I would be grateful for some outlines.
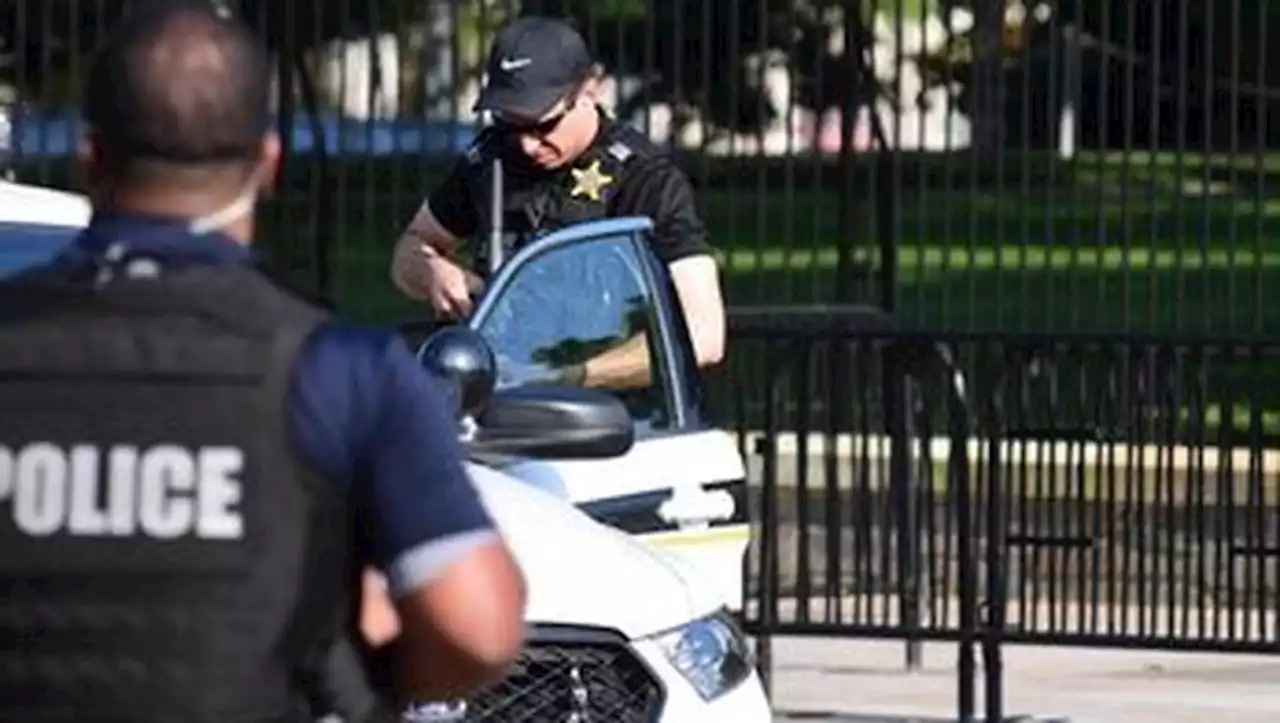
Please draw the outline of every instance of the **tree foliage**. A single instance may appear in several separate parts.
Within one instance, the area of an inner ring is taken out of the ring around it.
[[[636,103],[662,101],[695,105],[718,125],[743,129],[771,116],[742,59],[768,49],[783,51],[791,62],[797,101],[815,109],[864,101],[871,90],[852,53],[830,48],[833,32],[846,34],[845,46],[866,44],[865,28],[873,8],[888,15],[915,15],[928,5],[938,12],[969,5],[997,17],[1005,0],[895,0],[834,0],[224,0],[257,27],[274,49],[291,57],[338,39],[405,31],[447,8],[455,22],[455,41],[468,64],[474,62],[498,22],[516,12],[550,14],[574,20],[610,69],[645,81]],[[1280,75],[1280,54],[1267,51],[1280,35],[1280,5],[1236,0],[1056,0],[1052,20],[1037,29],[1024,56],[1000,61],[1005,96],[1030,86],[1035,106],[1049,107],[1053,100],[1038,96],[1060,86],[1066,37],[1086,38],[1078,61],[1087,144],[1103,133],[1118,139],[1127,98],[1149,98],[1139,105],[1160,117],[1130,137],[1137,143],[1154,131],[1163,142],[1182,132],[1190,139],[1271,136],[1266,112],[1279,110],[1271,86]],[[0,0],[0,84],[16,85],[24,97],[35,99],[64,98],[106,28],[139,0]],[[963,82],[971,76],[967,67],[947,70]],[[1008,103],[1009,113],[1020,114],[1019,103]]]

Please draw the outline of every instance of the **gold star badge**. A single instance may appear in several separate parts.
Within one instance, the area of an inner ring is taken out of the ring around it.
[[[614,180],[611,176],[602,173],[600,169],[600,160],[596,159],[585,169],[572,169],[571,171],[574,181],[574,185],[570,193],[570,197],[584,196],[595,202],[601,202],[601,190]]]

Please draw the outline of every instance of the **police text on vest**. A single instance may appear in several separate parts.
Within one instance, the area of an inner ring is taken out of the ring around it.
[[[42,537],[61,532],[78,537],[121,537],[144,536],[159,539],[174,539],[191,536],[211,540],[232,540],[244,538],[244,523],[240,509],[245,454],[238,447],[202,447],[194,450],[174,445],[161,445],[140,449],[136,446],[118,445],[103,449],[94,445],[63,446],[36,442],[16,449],[0,445],[0,502],[10,502],[15,527],[29,536]]]

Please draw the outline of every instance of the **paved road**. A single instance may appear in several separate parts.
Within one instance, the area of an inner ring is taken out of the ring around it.
[[[1238,656],[1012,647],[1006,649],[1006,720],[1020,714],[1034,716],[1023,720],[1087,723],[1270,723],[1280,719],[1280,657]],[[825,721],[829,723],[931,723],[956,720],[954,647],[943,644],[926,645],[923,671],[912,674],[903,671],[903,648],[900,643],[809,639],[776,639],[773,696],[778,721]]]

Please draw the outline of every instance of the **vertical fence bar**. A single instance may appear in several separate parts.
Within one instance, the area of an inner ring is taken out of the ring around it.
[[[1163,37],[1165,8],[1162,4],[1152,3],[1150,7],[1151,39],[1148,97],[1150,102],[1146,104],[1148,116],[1147,132],[1149,136],[1147,146],[1149,161],[1148,193],[1150,221],[1147,242],[1153,254],[1164,253],[1166,249],[1161,236],[1161,224],[1156,222],[1161,213],[1161,195],[1168,196],[1168,189],[1161,189],[1162,162],[1162,112],[1165,106],[1165,96],[1162,76],[1163,66],[1164,41]],[[1166,325],[1161,316],[1169,310],[1161,308],[1159,301],[1162,286],[1159,272],[1152,268],[1149,275],[1145,313],[1147,325],[1153,328]]]
[[[1241,0],[1230,0],[1229,20],[1230,32],[1227,53],[1230,57],[1230,72],[1228,94],[1230,106],[1229,114],[1229,131],[1228,184],[1234,193],[1240,186],[1240,167],[1244,159],[1241,150],[1241,56],[1243,49],[1241,42]],[[1226,328],[1237,329],[1243,320],[1237,318],[1238,304],[1237,274],[1239,254],[1240,232],[1239,214],[1233,210],[1228,221],[1225,280],[1228,309]],[[1255,264],[1261,264],[1262,260],[1257,258]]]
[[[1214,227],[1212,210],[1213,164],[1213,143],[1216,124],[1215,107],[1216,82],[1215,73],[1215,8],[1223,4],[1222,0],[1216,0],[1202,8],[1202,53],[1199,59],[1201,83],[1195,90],[1197,99],[1200,104],[1200,129],[1201,171],[1199,180],[1201,204],[1198,266],[1204,276],[1203,284],[1209,299],[1216,294],[1211,256]],[[1212,329],[1213,305],[1206,303],[1201,305],[1200,331],[1207,332]]]
[[[393,63],[398,65],[401,52],[401,32],[389,23],[382,22],[381,3],[375,0],[362,9],[360,21],[367,29],[368,56],[366,68],[362,68],[362,82],[367,84],[367,93],[363,100],[366,107],[362,143],[365,153],[360,174],[362,202],[358,207],[359,229],[349,234],[360,240],[353,246],[342,234],[330,238],[330,252],[322,257],[321,278],[333,273],[327,268],[330,264],[347,270],[338,286],[345,286],[364,275],[361,260],[378,246],[392,241],[391,234],[382,231],[390,219],[399,215],[399,206],[394,203],[384,205],[383,201],[394,201],[398,196],[401,185],[394,182],[399,165],[397,124],[399,91],[388,87],[391,78],[396,77]],[[389,146],[384,153],[380,147],[384,142]],[[379,193],[380,186],[388,191],[385,195]]]
[[[264,5],[261,16],[267,42],[273,47],[278,89],[277,128],[283,149],[277,183],[279,190],[273,215],[276,228],[272,238],[268,239],[272,264],[279,272],[292,276],[297,252],[290,244],[283,243],[281,229],[289,228],[293,204],[297,202],[291,179],[300,176],[295,169],[301,161],[295,154],[298,74],[293,49],[297,43],[295,33],[296,25],[292,18],[293,3],[287,2],[281,7],[270,13]]]
[[[802,290],[795,287],[799,270],[806,264],[818,264],[817,249],[809,249],[807,254],[801,249],[796,227],[797,209],[796,177],[797,173],[797,153],[800,149],[794,121],[798,110],[795,86],[795,79],[799,74],[796,34],[790,34],[783,43],[785,51],[778,61],[787,93],[780,108],[772,108],[774,115],[772,123],[781,124],[784,149],[782,194],[783,202],[783,222],[780,226],[780,235],[789,251],[787,260],[784,264],[786,278],[785,291],[779,294],[790,303],[794,303],[802,297]],[[785,14],[790,26],[795,27],[797,18],[797,5],[792,5]],[[767,97],[772,95],[771,88],[761,88]]]
[[[1061,15],[1061,3],[1052,3],[1046,6],[1050,14],[1044,32],[1048,37],[1046,49],[1048,70],[1047,87],[1044,93],[1042,144],[1047,172],[1041,195],[1043,225],[1039,232],[1047,248],[1045,269],[1038,278],[1043,280],[1043,294],[1039,305],[1043,307],[1032,323],[1033,328],[1048,328],[1062,321],[1062,310],[1054,308],[1063,288],[1056,270],[1062,265],[1060,223],[1058,217],[1062,191],[1061,168],[1068,152],[1065,141],[1069,121],[1067,111],[1069,99],[1068,70],[1070,61],[1063,38],[1065,22]],[[1028,242],[1037,231],[1033,228],[1028,231]]]
[[[935,310],[928,307],[925,279],[928,275],[925,270],[930,262],[926,258],[926,238],[936,233],[932,220],[926,212],[928,208],[925,200],[928,181],[932,176],[932,167],[926,168],[926,160],[922,152],[912,166],[914,173],[914,201],[909,215],[916,217],[911,232],[916,240],[912,252],[914,256],[914,269],[906,275],[909,280],[904,280],[900,267],[898,283],[902,285],[909,283],[916,288],[912,298],[907,302],[912,310],[911,314],[918,323],[936,327],[940,323]],[[917,108],[915,128],[909,131],[914,147],[922,151],[929,146],[925,118],[925,110],[912,97],[913,105]],[[933,11],[926,2],[912,18],[920,27],[922,49],[930,48],[932,43],[930,18]],[[919,82],[921,99],[927,97],[923,58],[915,58],[910,66],[899,65],[899,73],[905,73],[908,67]],[[901,219],[902,205],[898,211]],[[901,267],[901,255],[897,261]],[[900,4],[899,13],[904,12]],[[899,193],[907,191],[903,187]]]
[[[1268,29],[1273,12],[1268,0],[1259,0],[1258,4],[1256,36],[1256,51],[1254,115],[1253,121],[1255,125],[1253,162],[1255,169],[1255,176],[1253,192],[1253,215],[1254,222],[1252,252],[1254,260],[1251,271],[1251,284],[1253,291],[1251,307],[1252,324],[1250,330],[1255,334],[1261,334],[1269,325],[1264,300],[1266,296],[1264,289],[1264,253],[1269,245],[1265,241],[1268,232],[1267,215],[1264,211],[1271,170],[1267,166],[1268,136],[1271,105],[1275,102],[1268,92]],[[1275,556],[1277,572],[1280,575],[1280,556]]]
[[[1122,160],[1120,179],[1121,248],[1120,293],[1123,308],[1121,314],[1121,328],[1128,332],[1133,326],[1132,309],[1134,268],[1134,260],[1132,242],[1132,181],[1137,88],[1136,78],[1138,49],[1137,45],[1138,17],[1136,0],[1123,0],[1125,35],[1122,52],[1130,57],[1124,58],[1125,78],[1122,96]],[[1148,161],[1148,172],[1158,173],[1158,160],[1151,157]],[[1110,270],[1104,260],[1100,273],[1105,275]],[[1147,259],[1147,269],[1154,270],[1154,259]],[[1103,257],[1110,256],[1109,248]],[[1149,101],[1148,106],[1157,104]]]
[[[1192,84],[1187,80],[1190,76],[1190,63],[1189,58],[1191,45],[1190,32],[1189,0],[1177,0],[1177,17],[1178,51],[1176,78],[1175,126],[1176,130],[1174,173],[1174,182],[1179,193],[1185,188],[1187,167],[1188,121],[1190,114],[1189,90]],[[1187,326],[1187,311],[1184,307],[1187,286],[1186,257],[1188,230],[1185,224],[1188,214],[1178,213],[1176,227],[1176,256],[1174,292],[1174,327],[1181,329]]]
[[[1007,429],[1005,411],[1005,378],[1001,375],[995,378],[995,385],[983,401],[986,405],[989,440],[986,479],[983,486],[985,527],[984,531],[985,607],[982,622],[982,654],[985,689],[985,711],[987,723],[1000,723],[1004,722],[1003,701],[1003,659],[1001,647],[1005,631],[1006,584],[1005,575],[1006,525],[1004,518],[1003,497],[1004,489],[1002,443],[1006,437]],[[996,349],[997,356],[1005,350]]]
[[[796,401],[794,414],[790,416],[791,422],[790,429],[797,441],[793,469],[796,518],[795,551],[795,581],[796,621],[804,624],[810,621],[812,587],[811,582],[811,527],[809,490],[810,458],[811,407],[817,397],[813,380],[814,343],[807,341],[798,345],[789,359],[792,396]]]
[[[822,463],[826,537],[825,554],[826,571],[825,580],[826,618],[838,624],[843,624],[844,561],[843,524],[839,459],[839,445],[841,432],[847,431],[848,417],[847,411],[852,401],[846,391],[834,392],[849,386],[843,382],[837,384],[837,380],[854,377],[854,355],[849,353],[850,344],[844,339],[830,339],[825,346],[826,367],[824,376],[833,392],[827,401],[823,423],[824,446]]]
[[[1078,301],[1081,295],[1082,233],[1082,185],[1080,177],[1080,146],[1084,114],[1083,100],[1082,37],[1084,21],[1083,3],[1075,2],[1073,15],[1068,21],[1063,40],[1064,73],[1063,84],[1068,112],[1064,113],[1063,123],[1069,126],[1064,133],[1070,137],[1069,159],[1065,170],[1068,175],[1068,206],[1070,219],[1067,242],[1068,257],[1065,262],[1068,280],[1064,285],[1064,301],[1070,308],[1063,316],[1067,330],[1079,330],[1083,319],[1089,318]]]
[[[876,206],[883,211],[877,223],[878,231],[879,296],[882,308],[891,313],[897,313],[900,299],[900,282],[899,267],[901,232],[899,225],[902,203],[902,164],[901,149],[903,137],[902,108],[904,104],[917,105],[915,98],[904,98],[903,69],[904,65],[903,46],[904,3],[896,2],[893,13],[894,41],[895,49],[893,75],[895,80],[893,93],[888,94],[894,103],[891,130],[887,139],[891,145],[887,148],[881,143],[879,159],[883,162],[876,164],[877,179],[880,201]],[[877,114],[877,104],[872,103],[873,114]]]
[[[835,276],[835,293],[837,302],[849,303],[855,299],[856,252],[858,220],[858,209],[866,207],[857,199],[853,142],[859,105],[862,99],[871,95],[867,90],[867,80],[864,76],[861,55],[864,50],[860,16],[868,0],[843,0],[841,18],[845,46],[839,74],[847,80],[839,85],[838,98],[839,103],[840,135],[837,159],[839,190],[834,208],[836,217],[834,226],[846,236],[838,240],[838,252]]]
[[[798,69],[806,67],[802,64],[793,65],[808,82],[815,100],[812,108],[814,125],[810,149],[809,170],[806,194],[810,201],[807,223],[810,227],[808,243],[812,256],[810,272],[807,276],[809,291],[804,301],[812,304],[835,299],[835,290],[831,288],[831,274],[826,269],[827,260],[825,256],[836,249],[829,248],[831,244],[840,245],[845,242],[842,228],[838,234],[823,233],[822,222],[824,210],[834,205],[829,187],[828,159],[823,137],[831,105],[831,99],[827,90],[829,60],[825,52],[814,53],[811,73]],[[832,7],[829,0],[822,0],[818,7],[819,16],[825,18]]]
[[[1017,13],[1019,40],[1020,80],[1017,95],[1019,107],[1020,144],[1019,153],[1017,228],[1016,257],[1014,264],[1018,278],[1016,299],[1017,315],[1014,328],[1025,330],[1029,327],[1029,319],[1033,308],[1040,305],[1030,297],[1031,266],[1029,262],[1029,245],[1033,243],[1031,239],[1032,229],[1031,219],[1033,207],[1031,186],[1033,138],[1032,129],[1033,110],[1035,106],[1031,89],[1032,64],[1031,39],[1032,11],[1023,4]],[[1049,238],[1040,243],[1051,242]]]
[[[754,39],[750,53],[757,59],[753,69],[748,62],[747,66],[755,92],[750,101],[754,107],[751,126],[753,139],[752,145],[755,164],[754,215],[754,232],[756,239],[756,264],[760,271],[757,280],[757,298],[766,299],[778,292],[773,290],[768,280],[766,260],[774,250],[770,247],[778,241],[770,236],[770,215],[769,172],[770,160],[765,152],[766,128],[769,118],[765,91],[766,77],[766,56],[768,49],[768,14],[762,6],[755,10],[755,25],[751,33]],[[790,255],[784,247],[780,252],[782,267],[779,271],[785,276],[789,270],[786,265]],[[787,289],[785,281],[773,288]]]
[[[898,617],[905,643],[904,660],[906,669],[913,672],[919,670],[921,662],[919,578],[920,574],[918,561],[916,491],[911,466],[912,438],[910,403],[913,388],[906,350],[897,345],[882,349],[885,414],[890,440],[889,506],[895,553],[895,588],[898,604]]]
[[[975,526],[972,517],[974,503],[971,486],[971,475],[968,445],[971,431],[968,384],[954,364],[960,360],[951,348],[939,345],[939,355],[946,380],[948,433],[950,437],[950,453],[948,461],[948,499],[953,500],[956,513],[959,603],[959,639],[957,649],[957,717],[961,723],[970,723],[976,719],[976,665],[974,646],[978,643],[980,625],[978,605],[979,588],[976,552],[973,548]]]
[[[46,42],[40,45],[39,64],[39,79],[36,84],[40,89],[40,102],[45,103],[49,102],[50,89],[48,85],[52,75],[54,59],[54,43]],[[51,167],[53,159],[49,157],[51,128],[45,124],[41,124],[39,130],[42,159],[38,176],[40,182],[46,184],[51,181]],[[58,35],[54,28],[54,18],[55,8],[50,4],[38,6],[40,13],[40,35],[45,38],[52,38]]]
[[[760,673],[767,693],[772,691],[772,638],[778,619],[779,588],[778,539],[778,433],[777,409],[783,399],[781,391],[784,387],[782,378],[787,366],[786,358],[779,355],[777,348],[768,348],[765,366],[767,391],[763,443],[764,467],[761,495],[761,539],[759,549],[760,577],[757,583],[759,632],[757,636],[757,652]]]
[[[1106,279],[1101,261],[1105,258],[1108,241],[1107,194],[1108,185],[1105,181],[1109,174],[1108,168],[1112,105],[1110,101],[1113,91],[1112,64],[1112,15],[1113,9],[1111,0],[1101,0],[1098,4],[1100,21],[1099,34],[1103,47],[1096,51],[1098,59],[1096,100],[1097,108],[1095,119],[1097,138],[1096,159],[1092,165],[1094,170],[1093,216],[1094,230],[1092,268],[1096,269],[1092,303],[1087,306],[1091,312],[1090,326],[1095,326],[1107,309],[1105,302],[1108,295]]]
[[[956,165],[956,149],[953,145],[956,125],[954,120],[959,111],[953,86],[958,84],[956,64],[953,55],[957,40],[953,18],[956,7],[955,0],[942,0],[946,55],[943,61],[942,83],[946,91],[944,131],[946,138],[941,186],[941,202],[942,228],[940,229],[941,253],[942,258],[939,273],[943,281],[940,302],[939,325],[943,328],[955,328],[955,314],[952,310],[956,302],[955,284],[950,281],[956,272],[953,266],[958,256],[956,229],[953,213],[955,196],[959,195],[960,172]],[[922,261],[919,283],[924,284],[925,268]],[[968,143],[973,141],[971,131]]]

